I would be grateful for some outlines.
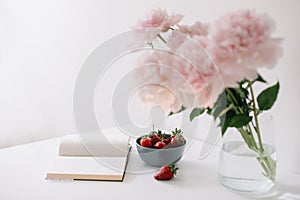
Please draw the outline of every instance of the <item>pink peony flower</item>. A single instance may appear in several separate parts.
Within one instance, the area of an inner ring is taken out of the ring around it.
[[[168,37],[167,43],[166,43],[171,50],[174,51],[179,48],[188,37],[189,36],[185,35],[177,30],[174,30],[169,38]]]
[[[159,105],[163,108],[166,113],[168,113],[180,110],[181,106],[176,96],[170,89],[159,84],[153,84],[149,85],[146,85],[140,88],[138,92],[139,92],[139,95],[140,99],[144,104],[149,105],[147,104],[155,105]]]
[[[212,62],[199,45],[190,39],[190,42],[186,41],[177,52],[156,51],[144,54],[138,62],[137,66],[141,66],[137,74],[137,85],[144,85],[140,90],[139,94],[143,103],[147,104],[152,103],[161,105],[167,113],[171,111],[175,112],[179,110],[181,106],[188,107],[212,107],[219,95],[223,90],[221,79],[217,80],[217,74]]]
[[[185,37],[183,41],[179,47],[175,50],[173,51],[175,52],[182,57],[188,61],[186,62],[188,62],[193,65],[195,69],[196,69],[204,75],[209,76],[215,72],[215,67],[213,63],[203,47],[195,40],[192,39],[188,37]]]
[[[258,14],[254,11],[242,10],[237,12],[233,12],[221,17],[220,19],[216,21],[212,27],[211,32],[211,36],[216,44],[217,43],[220,51],[218,56],[223,57],[229,57],[233,55],[239,55],[245,53],[254,53],[258,48],[262,44],[268,39],[270,38],[270,35],[273,31],[274,27],[274,23],[268,16],[264,15]]]
[[[164,110],[168,113],[172,111],[176,111],[180,109],[181,105],[179,100],[174,91],[174,70],[172,70],[170,66],[172,65],[173,61],[173,56],[167,53],[156,51],[148,52],[142,55],[139,59],[136,65],[137,69],[136,71],[137,77],[136,82],[137,86],[142,86],[138,91],[141,101],[145,104],[156,104],[161,105]]]
[[[187,37],[190,38],[191,38],[198,42],[201,46],[205,48],[207,45],[207,37],[209,28],[209,24],[205,24],[198,21],[199,22],[196,22],[192,25],[191,26],[183,25],[178,25],[178,29],[177,29],[174,31],[172,33],[170,37],[167,42],[168,46],[173,50],[178,48],[184,41]]]
[[[190,103],[186,99],[185,107],[212,107],[216,101],[220,93],[224,90],[224,86],[216,68],[214,64],[210,58],[207,54],[204,48],[196,41],[188,37],[176,51],[176,53],[182,57],[184,63],[180,64],[179,65],[180,61],[176,61],[176,65],[175,63],[174,66],[180,73],[189,83],[193,89],[193,94],[190,94],[188,89],[182,90],[182,94],[186,94],[183,96],[190,96],[194,95],[194,98],[190,98]]]
[[[139,40],[143,40],[147,43],[151,43],[157,36],[160,32],[164,32],[168,31],[171,27],[180,22],[183,17],[183,15],[178,13],[174,13],[168,14],[166,10],[163,10],[159,8],[155,9],[154,9],[147,14],[146,13],[145,19],[139,21],[136,26],[132,27],[136,32],[136,36]]]
[[[195,36],[206,36],[208,35],[209,25],[208,23],[203,23],[199,21],[196,22],[191,26],[185,25],[178,25],[178,31],[191,37],[192,39]]]
[[[188,107],[195,107],[212,108],[217,99],[226,87],[234,87],[238,86],[238,82],[247,79],[252,80],[256,78],[258,74],[258,68],[265,67],[271,68],[275,66],[278,59],[282,54],[282,50],[279,45],[282,40],[270,37],[275,27],[273,22],[266,14],[258,14],[254,11],[244,10],[233,12],[223,16],[212,24],[208,24],[197,22],[190,26],[178,24],[183,15],[173,13],[169,16],[165,10],[157,9],[151,12],[147,15],[145,20],[140,21],[137,26],[140,35],[141,41],[151,42],[157,37],[159,33],[168,31],[171,27],[177,24],[177,28],[172,28],[172,32],[166,40],[166,44],[170,51],[154,50],[143,55],[139,61],[137,66],[143,66],[138,69],[137,83],[142,86],[140,90],[140,96],[143,102],[147,104],[152,103],[161,105],[167,112],[175,112],[180,110],[181,106]]]
[[[230,13],[222,17],[214,23],[210,30],[211,32],[210,40],[207,48],[214,61],[219,68],[224,79],[225,85],[229,87],[233,87],[237,85],[237,82],[246,78],[250,80],[257,77],[257,68],[264,67],[273,67],[276,63],[277,59],[281,56],[282,52],[280,45],[280,40],[270,38],[274,28],[274,23],[266,14],[258,14],[254,11],[242,10],[241,11]]]
[[[178,23],[183,17],[183,15],[182,14],[174,13],[174,12],[169,15],[166,11],[159,8],[155,9],[154,9],[147,14],[144,20],[140,20],[137,26],[137,28],[152,28],[156,27],[161,29],[161,31],[166,31],[174,25]]]

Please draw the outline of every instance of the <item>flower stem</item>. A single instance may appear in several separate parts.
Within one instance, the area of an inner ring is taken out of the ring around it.
[[[225,89],[226,91],[230,96],[236,105],[238,105],[238,101],[237,100],[233,94],[230,90],[230,89],[227,88]]]
[[[254,139],[253,133],[251,129],[250,125],[247,125],[246,127],[250,136],[251,137],[253,141],[253,144],[254,148],[258,149],[256,148],[258,148],[256,142],[255,141],[255,137]]]
[[[250,92],[253,104],[253,109],[255,124],[255,128],[258,138],[260,148],[263,153],[264,150],[261,137],[259,125],[258,120],[258,116],[256,115],[258,115],[257,111],[256,106],[254,95],[253,89],[252,86],[252,82],[250,81],[248,81],[250,90]]]
[[[244,113],[244,112],[241,107],[240,107],[238,102],[236,98],[232,92],[231,93],[230,89],[227,88],[225,89],[226,91],[230,96],[233,101],[233,102],[236,106],[238,110],[240,113]]]
[[[162,40],[163,43],[164,41],[165,45],[167,43],[165,39],[159,34],[157,35],[160,40]]]

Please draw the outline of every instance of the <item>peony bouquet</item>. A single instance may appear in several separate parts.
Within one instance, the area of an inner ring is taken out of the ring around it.
[[[249,148],[261,155],[265,153],[259,125],[258,116],[262,112],[271,108],[276,100],[279,89],[279,82],[269,87],[256,96],[253,89],[253,85],[258,82],[267,83],[259,73],[259,68],[267,68],[271,69],[276,65],[278,58],[282,56],[281,39],[270,37],[276,24],[268,15],[258,13],[253,10],[242,10],[226,14],[212,23],[205,23],[198,21],[191,25],[180,25],[183,15],[176,13],[169,14],[164,10],[157,8],[148,13],[145,18],[139,21],[134,28],[135,35],[139,45],[148,47],[151,51],[147,51],[137,60],[137,66],[142,68],[138,71],[137,82],[144,86],[139,89],[139,96],[144,103],[159,104],[167,113],[171,114],[180,112],[186,108],[193,108],[190,114],[190,120],[206,112],[220,121],[219,125],[223,136],[229,127],[236,128]],[[264,170],[265,176],[274,181],[276,168],[276,162],[267,156],[259,161]]]

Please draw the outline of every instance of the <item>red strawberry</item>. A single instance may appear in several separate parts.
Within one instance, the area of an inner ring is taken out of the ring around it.
[[[185,144],[185,140],[183,136],[182,137],[182,133],[181,129],[177,129],[176,127],[175,131],[172,131],[173,135],[171,137],[171,146],[175,147],[180,146]]]
[[[154,145],[155,148],[160,149],[165,147],[166,145],[164,142],[160,141],[158,142]]]
[[[151,138],[152,145],[155,145],[158,141],[159,143],[160,139],[159,135],[155,134],[156,135],[152,135]]]
[[[181,136],[179,137],[174,137],[172,138],[170,144],[171,142],[171,146],[176,147],[180,146],[185,144],[185,139]]]
[[[169,180],[173,178],[176,173],[178,169],[178,168],[175,167],[175,165],[171,165],[169,166],[165,165],[163,166],[162,166],[160,170],[154,175],[154,178],[157,180]]]
[[[163,141],[167,146],[171,141],[171,138],[169,137],[170,138],[164,138]]]
[[[171,146],[176,147],[178,146],[178,141],[177,136],[176,138],[175,136],[171,138],[171,143],[170,141]]]
[[[161,141],[162,141],[167,145],[171,142],[171,138],[170,135],[168,135],[164,133],[161,135]]]
[[[151,138],[147,137],[143,138],[142,138],[140,142],[140,145],[144,147],[152,148]]]

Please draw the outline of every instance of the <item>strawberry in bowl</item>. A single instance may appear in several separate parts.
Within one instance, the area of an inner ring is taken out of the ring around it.
[[[141,159],[148,164],[159,167],[166,165],[174,164],[180,160],[182,156],[185,149],[186,141],[182,134],[181,129],[176,128],[171,134],[165,133],[160,130],[154,131],[154,130],[147,134],[137,138],[136,142],[137,150]]]

